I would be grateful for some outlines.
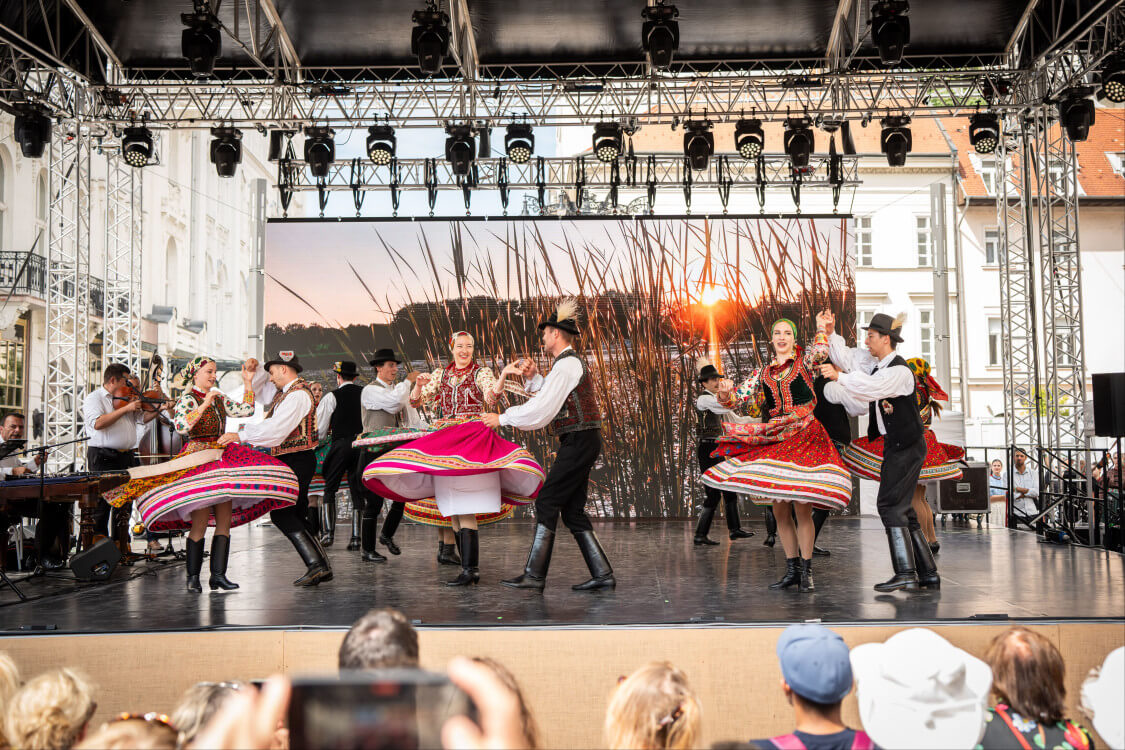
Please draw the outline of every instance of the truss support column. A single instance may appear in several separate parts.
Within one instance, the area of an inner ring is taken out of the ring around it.
[[[106,364],[115,362],[125,364],[135,373],[141,370],[140,314],[141,294],[142,188],[143,172],[127,165],[118,153],[109,153],[106,160],[107,171],[106,232],[104,276],[105,281],[103,343],[103,359]]]
[[[52,133],[49,163],[49,235],[47,261],[46,336],[47,367],[44,392],[45,440],[49,445],[80,437],[79,413],[91,376],[89,370],[89,349],[93,328],[90,318],[89,250],[90,246],[90,152],[88,135],[76,126],[73,133],[63,126],[55,126]],[[48,471],[59,471],[71,464],[78,470],[85,465],[85,448],[81,443],[55,450],[49,457]]]

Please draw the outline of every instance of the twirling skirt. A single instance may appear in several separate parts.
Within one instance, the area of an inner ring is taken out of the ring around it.
[[[919,481],[929,481],[943,479],[960,479],[962,475],[962,463],[966,452],[960,447],[939,442],[934,432],[927,428],[924,433],[927,451]],[[865,437],[856,440],[845,447],[841,454],[842,461],[857,475],[868,479],[879,480],[884,448],[884,441],[882,437],[872,440]]]
[[[308,494],[311,496],[323,496],[325,488],[325,482],[323,474],[323,465],[329,449],[331,445],[331,440],[329,439],[319,443],[315,450],[315,454],[317,461],[315,473],[309,487]]]
[[[479,523],[488,523],[510,515],[512,506],[529,504],[537,494],[544,480],[544,471],[526,449],[500,437],[480,421],[473,420],[445,427],[392,450],[369,464],[363,476],[364,485],[380,496],[408,504],[406,513],[414,520],[432,525],[447,525],[449,516],[475,513]],[[498,474],[498,482],[487,475]]]
[[[107,494],[105,499],[116,508],[134,500],[145,528],[154,532],[187,530],[191,527],[190,516],[192,511],[229,501],[233,504],[231,527],[247,523],[274,510],[294,505],[298,496],[298,481],[292,470],[276,458],[241,445],[233,444],[222,449],[221,457],[191,468],[174,470],[166,473],[136,478]],[[177,458],[214,446],[191,442]],[[213,514],[207,523],[213,527],[215,520]]]
[[[757,504],[769,504],[780,501],[802,502],[832,509],[846,509],[853,491],[851,477],[834,445],[822,425],[813,417],[810,407],[765,423],[753,424],[724,424],[725,435],[717,441],[718,447],[711,455],[727,458],[703,473],[704,484],[717,489],[746,494]]]

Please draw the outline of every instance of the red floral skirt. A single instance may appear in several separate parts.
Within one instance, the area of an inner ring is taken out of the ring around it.
[[[966,455],[964,449],[956,446],[939,442],[933,431],[927,428],[924,433],[927,451],[919,481],[930,481],[942,479],[959,479],[963,476],[961,463]],[[852,472],[861,477],[879,481],[884,448],[884,441],[882,437],[871,440],[865,437],[854,441],[844,448],[841,455],[844,462]]]

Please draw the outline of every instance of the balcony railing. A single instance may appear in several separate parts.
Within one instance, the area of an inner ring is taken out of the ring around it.
[[[25,295],[45,300],[47,295],[48,277],[46,258],[36,253],[12,251],[1,251],[0,256],[0,295],[6,296],[10,293],[14,295]],[[102,279],[90,276],[88,290],[86,296],[86,305],[89,314],[100,317],[104,314],[105,296],[105,285]],[[72,282],[67,281],[64,285],[64,292],[69,295],[74,293]]]

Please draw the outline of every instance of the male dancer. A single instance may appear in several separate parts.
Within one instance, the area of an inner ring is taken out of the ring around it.
[[[333,370],[337,377],[337,388],[322,397],[316,409],[319,441],[331,434],[331,443],[323,464],[324,490],[322,506],[323,535],[319,538],[323,546],[331,546],[334,542],[337,510],[336,493],[345,473],[348,473],[348,487],[353,504],[362,503],[360,499],[363,489],[360,474],[357,469],[361,451],[352,448],[352,443],[363,429],[360,399],[362,389],[355,381],[359,374],[356,363],[348,361],[334,362]]]
[[[333,578],[331,567],[319,542],[310,532],[307,522],[308,492],[316,467],[317,430],[313,396],[309,383],[298,376],[303,369],[293,351],[284,351],[264,365],[277,392],[262,421],[240,425],[236,433],[227,432],[219,438],[218,445],[239,442],[269,449],[269,453],[290,467],[297,477],[299,491],[297,504],[270,512],[271,521],[290,541],[306,565],[306,573],[293,582],[297,586],[314,586]],[[257,364],[251,360],[248,366],[252,373]]]
[[[571,587],[575,590],[597,590],[614,588],[616,583],[611,566],[595,534],[585,509],[589,476],[601,449],[602,416],[585,362],[572,346],[580,334],[575,300],[565,300],[539,327],[543,349],[554,360],[546,378],[535,373],[533,363],[527,370],[522,360],[509,364],[503,372],[510,376],[525,373],[532,375],[524,387],[533,396],[525,403],[508,408],[502,415],[486,413],[480,416],[493,430],[502,425],[528,431],[546,428],[560,440],[555,460],[536,499],[536,531],[523,575],[500,582],[512,588],[543,589],[552,553],[556,526],[560,516],[575,538],[592,577],[588,581]]]
[[[716,440],[723,435],[723,422],[752,422],[755,418],[742,416],[719,404],[715,394],[723,377],[708,358],[701,358],[697,363],[697,380],[705,391],[697,397],[695,406],[697,414],[697,457],[701,473],[722,461],[722,457],[711,457],[717,446]],[[730,540],[752,537],[753,533],[741,529],[738,513],[738,497],[736,493],[705,486],[705,499],[694,534],[693,544],[697,546],[712,546],[720,544],[707,536],[720,499],[723,500],[725,517]]]
[[[876,314],[866,328],[866,350],[848,348],[842,337],[833,332],[834,316],[825,310],[817,316],[818,328],[829,334],[831,364],[821,365],[821,374],[831,382],[825,385],[824,393],[829,400],[844,405],[853,415],[867,405],[869,417],[868,436],[871,440],[883,434],[885,447],[881,469],[877,507],[886,530],[895,576],[874,586],[877,591],[916,590],[920,587],[940,588],[940,579],[930,548],[923,535],[912,505],[913,494],[926,456],[923,428],[914,394],[915,378],[906,362],[896,351],[897,344],[902,342],[901,331],[904,316],[893,319],[888,315]]]

